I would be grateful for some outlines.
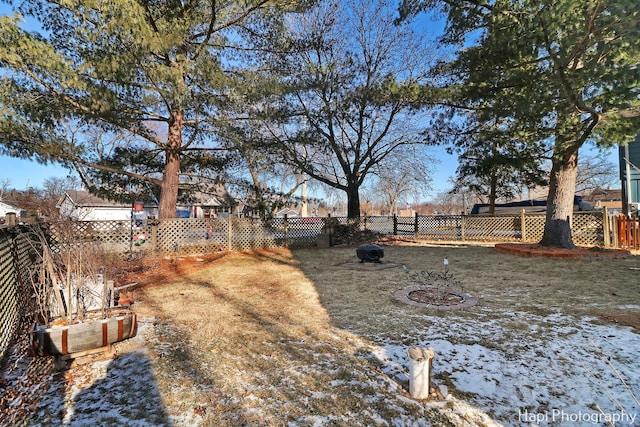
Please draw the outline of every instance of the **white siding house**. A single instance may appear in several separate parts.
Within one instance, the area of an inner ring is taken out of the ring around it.
[[[26,216],[26,211],[17,207],[11,205],[4,202],[0,201],[0,218],[4,218],[8,213],[14,213],[16,214],[16,218],[25,218]]]
[[[156,205],[139,202],[132,204],[119,203],[100,198],[85,191],[68,190],[60,199],[56,205],[62,218],[68,218],[76,220],[85,221],[116,220],[131,220],[133,215],[133,219],[144,220],[158,215],[158,209]]]

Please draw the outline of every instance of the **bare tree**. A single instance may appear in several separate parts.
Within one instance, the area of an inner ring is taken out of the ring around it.
[[[576,193],[587,194],[599,188],[605,189],[617,184],[618,186],[620,181],[618,173],[618,167],[610,162],[606,157],[606,153],[600,152],[594,155],[581,156],[579,160],[576,181]]]
[[[401,198],[412,195],[417,199],[429,190],[430,186],[432,170],[431,166],[436,162],[434,158],[418,147],[412,146],[395,150],[374,168],[374,173],[376,181],[373,187],[375,193],[381,195],[384,203],[388,209],[386,213],[391,214],[397,214],[397,206]]]
[[[380,1],[371,2],[346,0],[342,2],[322,2],[310,12],[292,21],[287,32],[278,39],[281,54],[269,56],[264,65],[270,75],[279,74],[277,89],[280,93],[264,100],[260,108],[261,117],[271,119],[264,122],[263,146],[317,181],[346,193],[348,218],[354,219],[360,216],[360,188],[374,169],[396,150],[425,142],[422,117],[418,117],[413,102],[415,91],[429,83],[428,69],[431,63],[433,49],[429,50],[426,42],[412,30],[408,23],[396,24],[395,3]]]

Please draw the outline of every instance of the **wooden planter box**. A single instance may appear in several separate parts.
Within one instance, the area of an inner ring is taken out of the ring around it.
[[[32,333],[32,344],[34,352],[39,355],[56,356],[63,356],[67,358],[73,358],[85,354],[101,351],[107,351],[111,345],[135,336],[137,331],[137,319],[135,313],[127,311],[105,319],[88,320],[81,323],[51,327],[37,326]]]

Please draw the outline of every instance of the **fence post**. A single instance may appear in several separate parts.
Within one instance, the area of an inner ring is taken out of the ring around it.
[[[527,241],[526,232],[526,220],[525,216],[526,210],[522,208],[520,217],[521,219],[521,240],[523,243]]]
[[[393,234],[394,236],[398,234],[398,224],[397,215],[395,214],[393,214]]]
[[[227,249],[228,251],[232,251],[233,247],[233,239],[232,220],[232,216],[230,213],[227,218],[228,227],[227,228],[227,240],[228,238],[227,245]]]
[[[157,240],[158,222],[154,220],[154,221],[150,222],[151,228],[151,246],[152,252],[156,252],[158,248]]]
[[[465,239],[465,216],[466,215],[462,214],[460,216],[460,238],[463,242]]]
[[[12,212],[10,212],[6,214],[5,219],[7,227],[12,227],[16,225],[16,214]]]
[[[618,232],[619,228],[618,223],[618,216],[614,215],[612,218],[613,238],[613,242],[612,242],[615,248],[620,248],[620,245]]]
[[[602,211],[603,213],[602,217],[603,229],[603,243],[604,247],[608,247],[611,246],[609,219],[608,210],[606,206],[604,206]]]
[[[418,236],[419,228],[418,223],[419,217],[418,212],[415,212],[415,216],[414,221],[415,219],[414,226],[414,238],[417,238]]]
[[[288,237],[289,232],[288,215],[286,214],[284,214],[283,230],[284,236],[283,234],[284,240],[284,246],[287,247],[289,246],[288,239],[289,241],[289,235]]]

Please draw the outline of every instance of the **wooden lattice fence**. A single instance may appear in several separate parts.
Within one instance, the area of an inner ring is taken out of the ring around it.
[[[4,229],[0,236],[0,355],[4,356],[18,323],[19,316],[17,292],[17,282],[13,256],[13,237]]]
[[[393,235],[413,235],[424,239],[439,240],[452,240],[488,242],[537,242],[541,240],[544,231],[545,213],[528,213],[522,212],[521,214],[493,215],[457,215],[447,216],[437,215],[406,217],[393,217]],[[583,246],[610,246],[609,225],[607,210],[603,212],[575,212],[571,224],[574,243]]]
[[[277,218],[266,221],[255,218],[176,219],[145,221],[77,221],[52,224],[52,232],[59,244],[99,243],[106,251],[132,254],[148,252],[194,254],[227,250],[240,251],[279,247],[312,247],[317,245],[319,235],[327,233],[327,224],[339,225],[348,223],[344,217],[322,218]],[[383,235],[411,235],[422,239],[491,242],[538,242],[542,237],[545,219],[544,214],[527,214],[523,213],[514,215],[417,215],[413,217],[363,217],[358,228]],[[610,245],[606,212],[576,212],[573,217],[572,229],[575,244],[586,246]]]
[[[33,292],[28,279],[28,271],[32,266],[36,258],[35,253],[38,249],[37,243],[30,239],[29,231],[31,226],[17,227],[0,229],[0,360],[4,359],[7,351],[17,333],[26,333],[32,326],[33,317],[32,296]]]

